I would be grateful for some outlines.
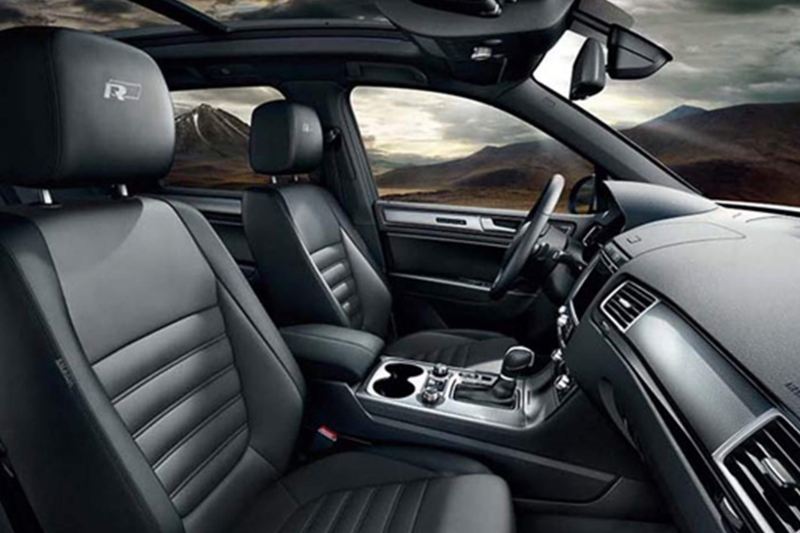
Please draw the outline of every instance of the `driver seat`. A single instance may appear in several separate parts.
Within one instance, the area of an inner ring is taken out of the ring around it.
[[[244,195],[242,214],[245,232],[259,273],[258,292],[273,317],[279,318],[284,326],[302,324],[325,324],[366,331],[385,339],[388,335],[392,298],[387,283],[363,241],[339,205],[329,192],[315,184],[296,184],[249,189]],[[250,153],[251,166],[258,173],[272,175],[308,173],[318,168],[323,157],[323,136],[320,122],[314,110],[308,107],[283,101],[262,104],[252,114]],[[391,342],[383,351],[384,355],[496,372],[507,349],[518,343],[514,338],[487,331],[459,329],[420,331]]]

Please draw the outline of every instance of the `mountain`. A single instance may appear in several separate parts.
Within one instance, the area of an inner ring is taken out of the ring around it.
[[[761,201],[775,201],[776,195],[800,206],[800,102],[779,104],[748,104],[707,111],[696,107],[681,106],[657,118],[621,132],[712,197]],[[380,187],[397,191],[407,199],[438,201],[440,196],[452,199],[455,189],[462,189],[460,202],[483,201],[492,194],[503,194],[502,189],[515,189],[521,207],[534,198],[547,179],[556,171],[573,181],[591,172],[591,166],[562,145],[550,139],[501,146],[490,146],[463,158],[442,163],[395,169],[379,175],[377,181]]]
[[[775,104],[745,104],[695,114],[666,123],[651,125],[646,124],[629,130],[624,133],[710,197],[725,199],[783,203],[800,205],[800,102]]]
[[[680,106],[661,116],[634,127],[623,130],[624,134],[711,197],[800,205],[800,102],[777,104],[748,104],[710,110],[689,106]],[[542,140],[486,147],[466,157],[444,162],[431,161],[409,154],[368,151],[377,174],[376,179],[383,193],[410,200],[526,208],[532,204],[547,179],[555,172],[564,174],[570,183],[592,172],[592,166],[555,140]],[[248,156],[249,125],[224,110],[204,104],[191,109],[179,109],[176,118],[176,157],[170,182],[177,185],[202,183],[211,187],[242,187],[263,181],[263,177],[255,175],[249,167]]]
[[[653,119],[643,124],[657,124],[680,119],[707,112],[705,109],[699,107],[686,105],[681,105],[654,119]]]
[[[169,179],[171,185],[235,188],[241,188],[265,181],[263,177],[256,175],[249,166],[248,147],[250,127],[235,116],[221,109],[205,104],[186,110],[178,109],[175,120],[176,134],[176,151],[174,164]]]
[[[176,151],[179,156],[186,156],[194,158],[201,158],[210,156],[223,157],[239,157],[247,155],[250,127],[245,123],[235,116],[221,109],[213,107],[207,104],[202,104],[194,108],[177,115],[175,120],[176,134]]]

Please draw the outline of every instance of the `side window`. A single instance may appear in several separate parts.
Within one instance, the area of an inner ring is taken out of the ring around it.
[[[172,92],[176,131],[176,150],[174,163],[170,173],[163,181],[164,186],[238,190],[266,183],[271,179],[253,172],[249,163],[249,140],[251,113],[259,104],[285,98],[278,90],[270,87],[245,87],[180,91]],[[272,182],[308,180],[308,175],[298,176],[272,176]]]
[[[555,173],[565,175],[568,189],[579,179],[592,173],[592,165],[558,142],[520,119],[486,104],[446,94],[408,89],[360,87],[352,91],[351,102],[381,198],[389,200],[525,210],[532,206],[549,178]],[[565,211],[567,202],[565,193],[558,210]]]

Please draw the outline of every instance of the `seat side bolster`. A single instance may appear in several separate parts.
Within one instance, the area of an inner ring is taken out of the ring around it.
[[[347,233],[342,231],[343,241],[355,282],[361,297],[361,304],[363,308],[363,329],[384,338],[387,334],[392,302],[391,293],[378,272],[374,268],[370,260],[358,248]]]
[[[300,398],[305,397],[305,385],[301,371],[270,317],[266,312],[238,267],[211,226],[199,211],[186,204],[170,200],[164,200],[175,210],[208,262],[219,282],[280,362],[287,375],[294,383]]]
[[[182,525],[171,503],[138,449],[133,443],[89,366],[71,324],[63,299],[57,273],[44,240],[34,223],[21,216],[3,213],[0,217],[0,342],[0,368],[0,432],[21,483],[44,529],[48,531],[79,532],[101,530],[114,523],[119,531],[181,532]]]
[[[246,237],[254,256],[261,280],[259,290],[268,307],[276,316],[280,325],[287,325],[307,323],[327,323],[350,328],[349,318],[333,295],[310,257],[310,253],[302,240],[299,228],[295,225],[290,208],[277,188],[257,188],[246,191],[243,199],[242,216]]]

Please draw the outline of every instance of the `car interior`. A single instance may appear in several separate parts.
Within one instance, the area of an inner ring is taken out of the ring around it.
[[[623,134],[577,105],[612,83],[649,78],[675,61],[671,52],[636,30],[629,12],[607,0],[290,0],[283,2],[188,0],[45,0],[0,5],[0,412],[0,533],[100,532],[207,533],[545,533],[800,532],[800,381],[794,318],[800,317],[797,208],[715,199],[644,148],[646,134]],[[570,92],[564,96],[531,76],[565,35],[581,35],[580,53],[565,66]],[[447,132],[405,109],[450,112]],[[468,144],[496,126],[502,116],[511,140]],[[511,156],[548,172],[508,169]],[[415,141],[388,149],[379,142],[402,134]],[[462,155],[444,162],[445,148]],[[214,105],[225,94],[228,112]]]

